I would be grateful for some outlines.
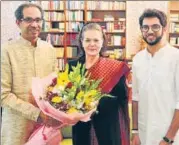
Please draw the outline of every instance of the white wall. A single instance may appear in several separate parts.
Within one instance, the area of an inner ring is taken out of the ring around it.
[[[19,30],[17,26],[16,26],[14,13],[16,9],[20,4],[24,3],[24,1],[1,1],[1,44],[2,44],[10,39],[12,39],[16,38],[19,34]]]
[[[126,18],[127,16],[126,23],[127,21],[126,28],[127,26],[126,35],[126,53],[127,57],[129,57],[133,54],[134,54],[138,51],[140,47],[139,46],[139,35],[141,34],[140,32],[138,20],[144,9],[149,8],[155,8],[161,10],[162,10],[167,13],[168,13],[168,1],[127,1],[127,11]]]

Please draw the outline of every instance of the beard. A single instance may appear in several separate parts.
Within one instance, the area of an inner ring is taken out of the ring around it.
[[[144,41],[149,45],[153,46],[154,45],[155,45],[160,42],[163,36],[163,32],[161,35],[161,36],[156,37],[156,39],[152,41],[148,41],[146,37],[143,36]]]

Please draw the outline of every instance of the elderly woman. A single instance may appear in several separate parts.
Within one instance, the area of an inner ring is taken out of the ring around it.
[[[81,31],[79,37],[79,43],[83,53],[81,57],[77,60],[70,61],[69,64],[70,68],[75,65],[79,62],[85,65],[86,70],[91,74],[91,79],[99,79],[103,78],[102,82],[100,83],[100,87],[102,92],[110,94],[115,97],[109,98],[111,97],[103,97],[100,101],[98,107],[98,112],[91,117],[91,121],[87,122],[79,122],[75,125],[74,125],[72,130],[73,136],[73,145],[129,145],[129,126],[128,107],[127,88],[125,82],[126,76],[129,71],[128,66],[123,62],[106,58],[101,57],[105,47],[105,36],[103,31],[100,25],[96,23],[89,23],[84,26]]]

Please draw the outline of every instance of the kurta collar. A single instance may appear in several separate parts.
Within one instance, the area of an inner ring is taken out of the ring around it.
[[[21,36],[20,37],[20,42],[27,46],[33,47],[31,44],[31,42],[25,39]],[[40,38],[38,38],[37,43],[37,48],[40,44]]]
[[[167,50],[168,49],[170,45],[167,43],[166,45],[158,50],[152,58],[151,52],[150,54],[147,49],[148,48],[145,48],[145,52],[146,56],[148,59],[157,58],[161,58]]]

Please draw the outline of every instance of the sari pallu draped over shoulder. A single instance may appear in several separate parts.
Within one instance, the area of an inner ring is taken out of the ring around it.
[[[126,63],[115,60],[108,59],[104,58],[100,58],[96,64],[87,71],[91,74],[91,79],[102,79],[102,81],[99,86],[99,88],[101,88],[103,93],[110,93],[110,92],[113,88],[119,81],[122,76],[125,75],[127,76],[129,71],[129,67],[126,64]]]
[[[98,62],[96,62],[96,64],[88,70],[88,71],[90,75],[91,79],[102,79],[102,81],[99,86],[100,87],[102,92],[105,93],[110,93],[111,91],[114,87],[119,81],[122,76],[127,76],[130,70],[126,63],[115,60],[112,60],[104,58],[100,58]],[[128,145],[130,144],[129,129],[128,105],[127,102],[124,106],[124,108],[120,108],[119,106],[119,115],[120,131],[121,145]],[[94,133],[94,129],[92,126],[91,133],[92,137],[92,141],[91,145],[98,145],[96,138],[95,131]]]

